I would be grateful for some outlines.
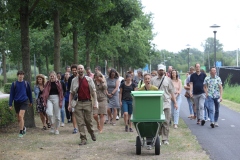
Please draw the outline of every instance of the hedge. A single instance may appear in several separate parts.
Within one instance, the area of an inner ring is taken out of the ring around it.
[[[13,106],[12,110],[9,109],[8,100],[8,98],[4,98],[6,99],[1,99],[0,104],[0,127],[3,127],[9,124],[17,121],[16,114]]]
[[[8,94],[10,93],[10,91],[12,83],[6,83],[4,86],[4,92]],[[35,81],[32,81],[31,84],[31,88],[33,92],[34,89]]]

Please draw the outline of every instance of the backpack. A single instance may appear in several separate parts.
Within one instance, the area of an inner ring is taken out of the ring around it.
[[[18,81],[15,81],[14,84],[14,90],[16,87],[16,82]],[[27,91],[27,81],[23,81],[25,82],[26,89]]]

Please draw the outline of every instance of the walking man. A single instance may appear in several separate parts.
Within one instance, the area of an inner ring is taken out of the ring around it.
[[[204,83],[204,90],[206,95],[207,105],[209,112],[210,121],[211,123],[210,125],[213,129],[215,126],[218,127],[218,123],[219,112],[220,102],[222,101],[222,97],[223,91],[222,82],[220,77],[216,75],[216,69],[215,67],[211,67],[210,74],[210,76],[205,78]],[[215,115],[214,112],[214,105],[215,107]],[[214,123],[215,121],[215,125]]]
[[[203,83],[206,76],[206,74],[202,73],[200,70],[200,64],[196,62],[195,67],[196,72],[191,75],[190,80],[190,97],[193,97],[195,106],[196,108],[197,123],[198,124],[199,124],[201,123],[202,127],[205,123],[204,116],[204,107],[205,97],[206,99],[205,93],[203,87]]]
[[[84,125],[86,124],[87,129],[90,134],[93,141],[96,141],[96,139],[93,128],[93,124],[92,119],[93,121],[93,115],[92,110],[93,112],[93,107],[96,108],[98,107],[95,84],[91,78],[87,76],[84,76],[84,66],[82,65],[78,65],[77,69],[78,73],[78,76],[73,79],[72,82],[70,90],[69,102],[71,102],[76,93],[78,96],[78,101],[75,107],[74,111],[75,117],[77,121],[78,127],[80,133],[80,137],[81,141],[79,145],[86,145],[87,141],[87,138],[85,132]],[[70,111],[71,109],[71,105],[69,105],[68,107]],[[92,97],[93,99],[90,98]]]
[[[28,105],[31,106],[32,106],[32,93],[31,88],[28,82],[26,81],[24,81],[24,71],[18,71],[17,74],[18,80],[12,83],[10,92],[9,103],[9,109],[12,110],[12,103],[14,100],[14,107],[17,115],[19,126],[19,131],[20,129],[19,136],[20,138],[27,133],[26,132],[26,128],[24,125],[24,118],[25,110],[27,109]],[[30,101],[30,105],[28,101],[28,99]]]
[[[163,104],[165,117],[165,121],[161,127],[160,130],[160,135],[162,135],[162,140],[163,144],[168,145],[169,143],[168,139],[169,137],[169,127],[171,115],[171,109],[170,111],[171,105],[171,96],[174,104],[174,108],[176,109],[178,108],[175,96],[174,94],[175,92],[174,86],[171,79],[165,75],[166,66],[165,66],[161,64],[159,65],[158,66],[158,76],[156,76],[151,79],[151,84],[159,88],[157,89],[163,91],[164,91],[163,100]]]

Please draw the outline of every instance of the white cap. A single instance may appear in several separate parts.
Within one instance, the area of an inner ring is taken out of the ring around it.
[[[162,70],[166,71],[166,66],[162,64],[159,64],[158,66],[158,70]]]

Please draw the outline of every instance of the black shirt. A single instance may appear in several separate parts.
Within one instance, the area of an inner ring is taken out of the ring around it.
[[[199,75],[196,73],[191,74],[190,81],[191,82],[193,83],[193,94],[200,94],[204,93],[203,84],[204,80],[206,76],[207,75],[201,72]]]
[[[131,91],[135,91],[134,90],[136,87],[137,86],[133,83],[132,82],[130,86],[126,86],[124,82],[122,83],[121,84],[119,88],[122,88],[122,100],[132,100]]]
[[[57,87],[56,82],[51,82],[51,87],[49,95],[58,95],[59,93]]]
[[[73,79],[75,78],[73,74],[72,76],[69,77],[68,82],[67,91],[70,91],[72,80]]]

